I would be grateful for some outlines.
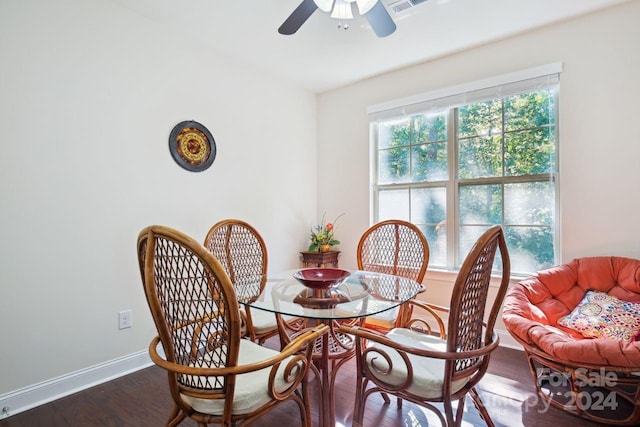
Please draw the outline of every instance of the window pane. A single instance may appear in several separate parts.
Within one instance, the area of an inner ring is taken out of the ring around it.
[[[502,157],[501,136],[496,137],[478,138],[472,138],[460,140],[459,145],[458,161],[459,165],[458,176],[462,179],[502,176]]]
[[[412,205],[411,220],[414,224],[430,224],[435,225],[441,223],[446,219],[446,188],[424,188],[422,189],[415,189],[411,191],[411,201]]]
[[[555,168],[555,128],[541,128],[541,129],[513,132],[505,135],[505,175],[512,176],[552,173]]]
[[[412,147],[412,182],[427,181],[434,181],[445,180],[448,178],[447,165],[447,143],[430,143]]]
[[[459,265],[461,265],[465,258],[467,254],[468,254],[478,238],[490,227],[488,226],[459,226],[459,232],[458,253]]]
[[[390,190],[380,191],[378,202],[378,220],[381,221],[388,219],[400,219],[408,221],[410,220],[409,207],[409,189],[404,190]]]
[[[531,274],[531,273],[554,266],[554,243],[552,227],[511,227],[507,226],[504,228],[507,245],[509,250],[511,265],[511,270],[514,272]]]
[[[505,99],[505,127],[507,131],[513,130],[535,128],[533,127],[547,126],[551,124],[555,124],[555,102],[554,91],[550,90],[541,91],[517,95]]]
[[[410,178],[409,163],[409,147],[403,148],[393,148],[379,151],[378,158],[378,182],[382,184],[409,182]]]
[[[470,185],[460,186],[459,191],[459,221],[461,225],[469,225],[471,224],[484,225],[502,224],[502,185],[497,184],[495,185]]]
[[[477,240],[489,227],[469,226],[464,226],[460,228],[460,244],[458,253],[459,265],[461,265]],[[492,269],[494,271],[500,271],[502,268],[502,262],[500,248],[497,248]],[[511,264],[511,272],[514,272],[512,261]]]
[[[432,267],[436,266],[441,267],[446,267],[447,263],[447,243],[446,224],[443,222],[435,226],[429,225],[424,225],[418,226],[425,235],[429,245],[429,266]]]
[[[426,237],[429,244],[430,253],[429,266],[446,266],[447,247],[446,230],[446,188],[423,188],[411,190],[411,222],[417,225],[422,230]]]
[[[505,184],[504,188],[505,222],[506,225],[545,225],[550,226],[554,223],[555,215],[555,187],[553,182],[532,182],[530,183]]]
[[[459,137],[463,137],[486,136],[490,137],[501,132],[502,126],[502,104],[501,100],[493,100],[464,106],[459,108],[458,115],[458,133]]]
[[[447,139],[446,118],[445,112],[436,114],[426,115],[427,114],[413,116],[413,134],[412,143],[417,144],[427,142],[445,141]]]
[[[411,121],[408,117],[403,119],[384,122],[379,124],[378,129],[379,134],[378,137],[378,148],[381,149],[399,146],[407,146],[410,142],[410,125]]]

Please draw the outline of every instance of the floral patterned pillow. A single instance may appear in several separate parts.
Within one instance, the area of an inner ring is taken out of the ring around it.
[[[624,301],[599,291],[589,290],[574,310],[569,314],[558,320],[559,324],[574,330],[589,338],[604,338],[620,340],[631,342],[635,340],[636,336],[640,333],[640,303]]]

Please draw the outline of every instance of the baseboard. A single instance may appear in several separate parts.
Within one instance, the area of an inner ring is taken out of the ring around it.
[[[109,361],[84,369],[0,395],[0,419],[5,418],[80,391],[145,368],[152,364],[147,351],[143,350],[120,358]]]
[[[499,337],[500,342],[499,343],[500,346],[518,350],[524,351],[524,348],[512,337],[508,331],[503,330],[499,330],[495,330]]]

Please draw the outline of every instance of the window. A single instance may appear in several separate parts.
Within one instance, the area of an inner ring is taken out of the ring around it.
[[[373,218],[375,222],[393,218],[409,220],[422,229],[430,245],[430,267],[458,268],[478,236],[493,224],[502,224],[510,252],[513,274],[528,274],[557,264],[557,126],[558,75],[554,74],[463,92],[374,112],[371,116],[371,132],[374,145],[373,166]]]

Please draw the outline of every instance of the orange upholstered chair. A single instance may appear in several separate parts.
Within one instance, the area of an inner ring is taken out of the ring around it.
[[[576,259],[567,264],[542,271],[511,288],[506,296],[503,312],[503,320],[511,335],[524,347],[539,396],[552,405],[588,419],[609,424],[626,425],[638,425],[640,421],[640,341],[605,338],[587,338],[577,331],[561,325],[557,322],[576,308],[589,290],[600,291],[625,302],[640,302],[640,260],[618,257],[592,257]]]

